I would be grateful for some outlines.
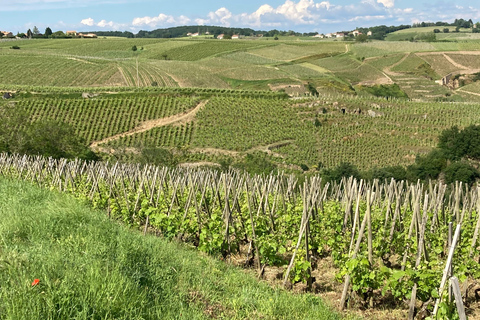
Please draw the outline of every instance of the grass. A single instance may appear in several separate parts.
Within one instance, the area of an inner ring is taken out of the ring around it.
[[[341,319],[338,315],[328,310],[320,299],[310,294],[294,295],[279,289],[272,288],[242,271],[176,243],[171,243],[150,235],[144,236],[107,218],[104,212],[95,211],[67,195],[38,188],[27,183],[12,181],[0,178],[0,282],[0,319],[201,319]],[[39,279],[38,285],[32,286],[33,279]]]

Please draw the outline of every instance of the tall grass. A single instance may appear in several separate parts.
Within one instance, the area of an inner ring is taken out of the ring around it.
[[[279,289],[273,289],[241,271],[175,243],[171,243],[153,236],[144,236],[108,219],[104,212],[94,211],[69,196],[37,188],[28,184],[0,179],[0,319],[246,319],[338,319],[339,316],[326,309],[321,300],[311,295],[292,295]],[[39,280],[38,284],[32,285],[35,278]]]

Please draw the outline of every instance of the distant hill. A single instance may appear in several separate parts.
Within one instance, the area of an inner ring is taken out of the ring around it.
[[[254,30],[250,28],[234,28],[215,26],[201,26],[195,25],[191,26],[183,26],[160,29],[158,29],[151,31],[140,30],[136,36],[138,38],[169,38],[186,37],[188,33],[192,33],[207,34],[214,36],[221,34],[229,34],[231,35],[236,34],[249,35],[268,34],[272,33],[271,37],[280,32],[277,30],[273,30],[268,32],[264,31]]]
[[[307,33],[300,33],[292,31],[282,31],[274,29],[269,31],[257,30],[249,28],[242,28],[214,26],[203,26],[194,25],[190,26],[183,26],[157,29],[150,31],[141,30],[135,35],[134,33],[127,31],[90,31],[100,37],[108,36],[132,38],[173,38],[186,37],[188,33],[198,33],[201,35],[211,35],[213,38],[220,34],[226,34],[230,35],[237,34],[248,36],[255,36],[262,35],[268,37],[273,37],[276,35],[294,35],[298,36],[307,35],[313,35],[317,32]]]

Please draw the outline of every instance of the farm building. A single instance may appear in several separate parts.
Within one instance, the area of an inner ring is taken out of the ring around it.
[[[97,38],[97,35],[93,33],[89,33],[85,34],[80,33],[77,35],[83,38]]]
[[[217,37],[217,39],[223,39],[224,38],[224,34],[219,34]]]
[[[323,38],[326,36],[323,34],[317,34],[311,37],[318,38]]]
[[[12,37],[14,36],[12,32],[5,31],[1,31],[3,37]]]
[[[77,36],[77,32],[75,31],[66,31],[66,35],[69,36]]]

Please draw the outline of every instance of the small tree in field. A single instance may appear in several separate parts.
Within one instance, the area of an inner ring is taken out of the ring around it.
[[[136,45],[133,45],[132,47],[132,51],[134,51],[134,52],[138,50]]]
[[[50,37],[52,34],[53,33],[50,27],[47,27],[45,31],[45,34],[44,34],[46,38]]]
[[[356,36],[355,41],[361,43],[367,42],[368,40],[368,36],[365,34],[360,34]]]

